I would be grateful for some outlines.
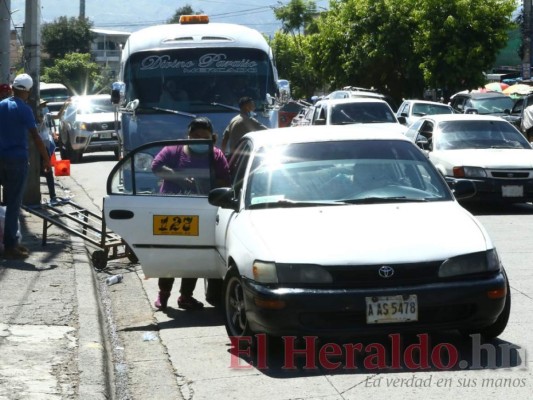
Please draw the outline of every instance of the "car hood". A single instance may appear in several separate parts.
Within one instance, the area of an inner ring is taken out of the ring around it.
[[[442,260],[455,255],[487,250],[493,246],[485,230],[474,217],[453,200],[445,202],[333,206],[259,210],[249,210],[250,235],[258,239],[264,252],[256,254],[266,261],[308,263],[327,265],[389,263],[416,262]]]
[[[453,150],[437,151],[430,153],[430,160],[437,164],[447,164],[448,167],[459,166],[477,166],[487,168],[533,168],[533,149],[464,149],[462,150]]]
[[[102,113],[84,114],[80,114],[76,116],[76,120],[78,121],[89,122],[107,122],[114,123],[115,119],[114,113],[110,112],[112,113]]]

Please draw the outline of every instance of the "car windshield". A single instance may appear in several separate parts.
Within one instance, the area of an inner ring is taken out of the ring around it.
[[[488,120],[486,121],[446,121],[439,124],[439,133],[433,137],[433,142],[434,150],[478,149],[499,148],[524,149],[531,149],[530,145],[523,135],[510,124],[505,121]]]
[[[376,202],[435,201],[452,199],[445,182],[429,161],[412,143],[398,140],[358,140],[291,144],[261,149],[254,159],[246,191],[246,206],[251,208],[290,207],[331,204],[331,205]]]
[[[467,108],[474,108],[480,114],[484,114],[503,113],[507,110],[512,110],[514,102],[510,97],[506,96],[496,97],[481,99],[474,99],[470,100],[471,105],[467,105]]]
[[[397,122],[394,115],[386,103],[373,102],[369,103],[360,102],[362,103],[344,103],[333,105],[331,112],[331,124],[334,125],[352,124],[359,123],[393,123]]]
[[[102,99],[83,99],[78,102],[78,106],[77,113],[80,114],[109,113],[114,111],[114,107],[111,102],[110,98],[104,98]]]
[[[414,103],[412,113],[414,115],[420,116],[440,114],[453,114],[452,109],[448,106],[444,105],[432,104],[418,103]]]

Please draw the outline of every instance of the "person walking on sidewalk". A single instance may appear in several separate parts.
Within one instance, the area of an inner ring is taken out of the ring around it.
[[[38,117],[40,137],[48,152],[49,157],[51,158],[55,151],[55,141],[53,136],[51,116],[46,101],[41,99],[39,106],[39,113]],[[50,203],[57,202],[57,198],[55,190],[55,182],[52,168],[49,168],[47,172],[43,168],[43,160],[41,157],[41,173],[45,176],[48,189]]]
[[[27,74],[19,74],[13,81],[12,88],[14,95],[0,102],[0,182],[4,190],[4,203],[6,207],[3,241],[4,247],[3,258],[12,259],[22,259],[27,258],[29,254],[28,249],[18,243],[17,235],[19,216],[29,168],[29,148],[28,137],[31,137],[43,159],[43,167],[45,171],[50,170],[50,162],[47,151],[40,137],[32,110],[26,103],[29,97],[33,82],[32,78]]]
[[[255,109],[255,101],[250,97],[243,97],[239,99],[240,113],[232,119],[224,131],[221,147],[222,151],[226,153],[226,148],[229,142],[229,154],[233,154],[237,143],[246,133],[254,131],[268,129],[265,125],[261,124],[258,120],[252,117],[252,114]]]
[[[161,193],[198,196],[199,194],[207,195],[210,189],[209,180],[210,162],[208,150],[208,146],[203,144],[187,144],[189,145],[166,146],[157,154],[152,163],[152,171],[159,177],[164,179],[160,189]],[[201,309],[205,305],[193,297],[193,292],[196,286],[197,278],[181,278],[180,295],[178,299],[178,307],[184,309]],[[198,117],[191,121],[188,127],[188,139],[215,139],[212,123],[207,117]],[[215,182],[217,187],[230,185],[230,173],[228,163],[224,155],[220,149],[213,147]],[[158,282],[159,290],[158,296],[154,304],[157,309],[166,310],[175,278],[159,278]],[[191,176],[195,171],[204,171],[207,175],[204,179],[196,172],[196,176]],[[187,175],[187,170],[192,171]]]

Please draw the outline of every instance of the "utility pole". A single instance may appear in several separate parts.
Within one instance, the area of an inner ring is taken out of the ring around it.
[[[0,84],[5,83],[10,83],[10,36],[11,4],[11,0],[5,0],[0,3]]]
[[[80,0],[80,8],[79,17],[80,19],[84,19],[85,17],[85,0]]]
[[[29,101],[28,102],[36,117],[38,114],[39,87],[40,63],[41,54],[40,49],[41,36],[40,33],[40,4],[41,0],[27,0],[25,11],[24,40],[24,70],[33,78],[33,85]],[[26,205],[39,204],[41,199],[40,186],[40,155],[32,139],[29,139],[29,166],[28,177],[23,202]]]
[[[524,31],[522,41],[523,39],[523,49],[522,72],[522,78],[525,80],[529,80],[531,77],[531,31],[532,23],[531,25],[532,7],[532,0],[523,0]]]

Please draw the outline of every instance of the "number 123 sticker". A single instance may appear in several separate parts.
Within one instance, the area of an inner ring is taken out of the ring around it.
[[[169,235],[192,236],[199,236],[199,215],[153,215],[153,235]]]

